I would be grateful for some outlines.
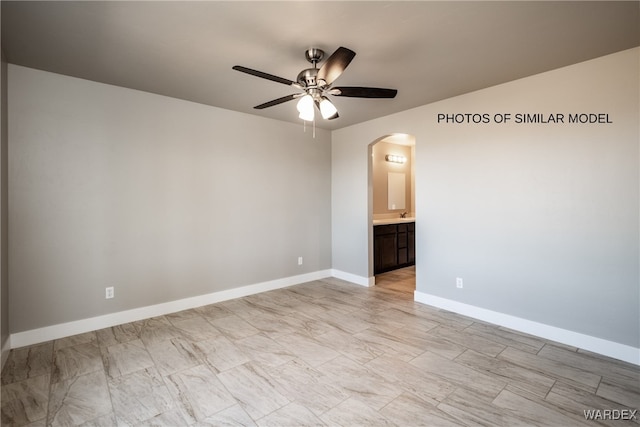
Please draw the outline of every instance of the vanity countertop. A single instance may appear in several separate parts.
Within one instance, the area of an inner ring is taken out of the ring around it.
[[[395,224],[402,223],[415,222],[415,217],[407,217],[405,218],[397,218],[377,219],[372,221],[374,226],[377,225],[382,225]]]

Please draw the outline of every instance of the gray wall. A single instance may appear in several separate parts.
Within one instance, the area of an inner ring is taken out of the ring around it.
[[[416,245],[417,291],[634,347],[640,347],[639,113],[639,52],[637,48],[410,110],[332,133],[332,236],[334,268],[359,276],[370,276],[369,252],[372,247],[367,215],[367,145],[384,135],[402,131],[416,136]],[[608,113],[614,124],[437,124],[437,113]],[[455,277],[464,278],[464,290],[456,289]]]
[[[330,132],[317,129],[315,140],[302,126],[261,118],[174,99],[30,69],[9,64],[9,154],[10,320],[12,333],[170,301],[330,268]],[[104,300],[106,286],[115,286],[115,300]],[[298,255],[304,258],[303,266],[297,266]]]
[[[9,323],[8,272],[8,169],[8,154],[7,150],[8,146],[7,117],[7,65],[3,51],[1,55],[0,78],[0,349],[8,351],[2,353],[3,363],[8,355]]]

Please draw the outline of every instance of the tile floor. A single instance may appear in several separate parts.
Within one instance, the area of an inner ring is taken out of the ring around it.
[[[640,371],[638,367],[415,303],[411,293],[383,286],[368,289],[335,279],[327,279],[13,350],[2,373],[2,425],[163,426],[223,426],[227,425],[294,426],[520,426],[639,425],[640,414],[632,421],[585,420],[584,410],[611,410],[608,416],[629,417],[640,405]]]
[[[415,289],[415,266],[402,268],[379,274],[375,276],[375,283],[376,287],[381,288],[394,290],[405,293],[409,293],[413,296]]]

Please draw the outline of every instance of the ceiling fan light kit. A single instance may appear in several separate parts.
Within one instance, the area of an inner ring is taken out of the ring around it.
[[[297,104],[297,109],[300,114],[299,115],[300,118],[306,121],[312,121],[314,118],[314,101],[311,95],[308,94],[301,97]]]
[[[297,109],[302,120],[309,121],[315,121],[315,106],[320,112],[322,117],[327,120],[332,120],[339,117],[337,109],[326,95],[363,98],[394,98],[398,91],[393,89],[366,87],[332,87],[333,82],[341,75],[356,55],[352,50],[344,47],[339,47],[323,64],[319,69],[317,65],[324,57],[324,51],[317,48],[310,48],[305,53],[305,58],[312,64],[313,68],[304,69],[297,75],[296,82],[284,78],[242,66],[236,65],[232,69],[248,74],[287,85],[302,91],[302,93],[292,94],[255,106],[254,109],[262,109],[274,106],[295,99],[300,98],[297,104]]]
[[[320,102],[319,109],[320,107],[321,114],[324,119],[330,119],[335,118],[333,117],[337,115],[337,109],[334,105],[329,99],[324,96],[322,96],[322,100]]]

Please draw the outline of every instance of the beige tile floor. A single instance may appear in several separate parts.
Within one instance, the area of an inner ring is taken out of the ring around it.
[[[365,288],[335,279],[327,279],[79,335],[12,351],[2,373],[2,425],[163,426],[221,426],[225,425],[296,426],[324,425],[335,426],[554,426],[639,425],[640,414],[634,421],[585,420],[584,410],[613,410],[607,414],[626,417],[640,407],[640,371],[638,367],[415,303],[409,285],[413,269],[395,272],[404,277],[404,287],[381,279],[378,287]]]
[[[415,266],[409,266],[411,267],[406,267],[376,275],[375,278],[375,285],[379,288],[390,289],[405,293],[409,293],[413,296],[415,289]]]

